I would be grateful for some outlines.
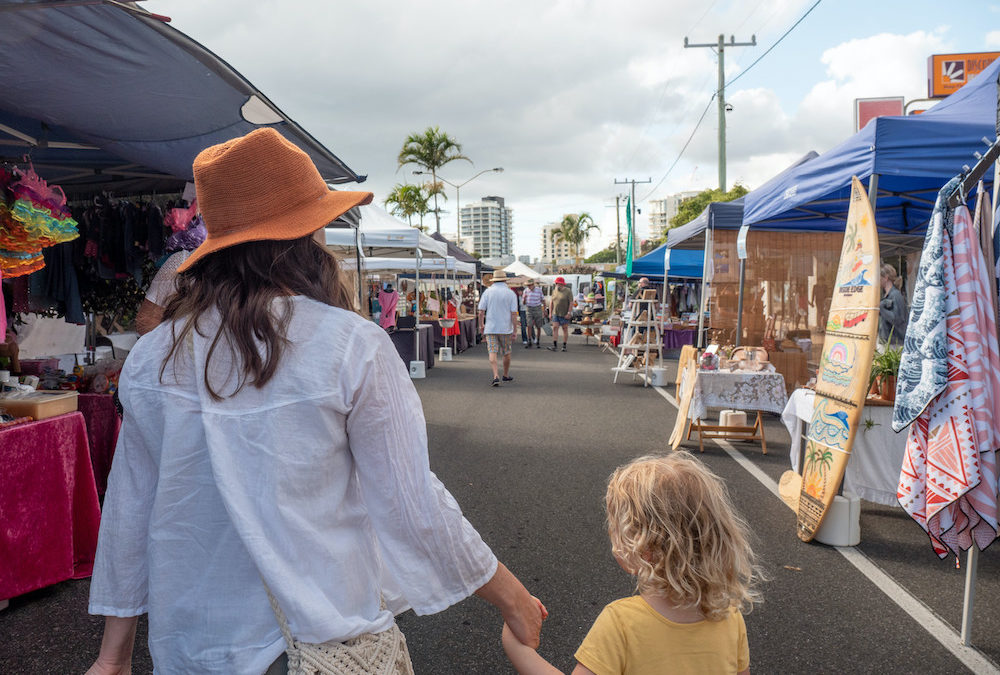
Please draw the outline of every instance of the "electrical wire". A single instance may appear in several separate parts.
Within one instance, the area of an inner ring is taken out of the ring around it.
[[[730,81],[725,83],[724,87],[728,87],[739,79],[748,72],[774,49],[820,4],[822,0],[817,0],[782,36],[746,68]]]
[[[713,94],[710,99],[697,123],[675,159],[666,172],[651,190],[643,197],[639,201],[646,201],[659,187],[670,174],[680,160],[706,116],[717,95]]]
[[[665,173],[652,189],[638,201],[646,201],[660,186],[673,170],[680,160],[706,116],[715,98],[720,94],[722,90],[716,90],[688,138],[675,159]],[[725,84],[723,88],[727,87],[738,80],[756,65],[776,47],[820,4],[822,0],[817,0],[782,36],[744,70],[734,78]]]

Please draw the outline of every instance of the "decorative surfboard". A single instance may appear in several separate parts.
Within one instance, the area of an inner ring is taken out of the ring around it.
[[[844,240],[817,378],[813,413],[808,432],[797,505],[797,535],[804,541],[811,541],[823,521],[842,481],[869,387],[869,375],[876,344],[878,324],[880,257],[874,216],[866,191],[857,177],[853,177],[850,203]]]

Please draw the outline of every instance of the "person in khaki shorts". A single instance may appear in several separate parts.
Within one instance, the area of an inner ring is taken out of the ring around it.
[[[503,382],[512,382],[513,378],[509,374],[514,331],[518,323],[518,305],[517,296],[506,284],[507,274],[502,270],[495,270],[492,277],[492,284],[482,295],[478,306],[480,323],[487,345],[493,377],[491,385],[495,387],[501,385],[498,370],[498,358],[502,358],[503,366]]]

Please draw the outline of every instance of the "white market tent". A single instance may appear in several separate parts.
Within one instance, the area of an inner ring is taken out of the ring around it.
[[[505,272],[512,276],[522,276],[537,280],[541,278],[543,275],[518,260],[503,268]]]
[[[371,204],[357,207],[360,217],[357,233],[357,242],[354,230],[346,228],[326,228],[325,233],[327,246],[354,249],[357,245],[361,250],[362,254],[369,257],[408,258],[417,257],[417,251],[421,251],[419,256],[428,255],[443,257],[447,255],[447,244],[436,240],[393,216],[379,206]]]
[[[366,272],[381,271],[388,271],[405,273],[417,271],[417,261],[413,258],[362,257],[361,262],[362,267]],[[462,262],[451,256],[443,258],[424,259],[419,262],[419,268],[421,272],[453,272],[465,275],[476,275],[476,266],[471,263]],[[358,263],[353,259],[344,259],[343,264],[350,269],[356,269]]]
[[[325,228],[325,238],[327,247],[349,249],[355,252],[354,268],[363,267],[362,257],[370,259],[375,257],[408,258],[413,260],[417,287],[420,282],[420,272],[429,261],[424,261],[424,255],[429,254],[444,260],[447,256],[447,244],[433,238],[397,219],[383,209],[373,204],[357,207],[359,222],[356,228]],[[419,316],[414,332],[414,352],[416,360],[420,360],[419,335]],[[360,294],[361,283],[357,286]]]

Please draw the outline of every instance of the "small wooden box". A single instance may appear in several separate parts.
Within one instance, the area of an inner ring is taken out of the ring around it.
[[[18,397],[0,397],[0,409],[16,417],[30,417],[36,420],[40,420],[78,410],[78,391],[61,391],[52,393],[38,392]]]

